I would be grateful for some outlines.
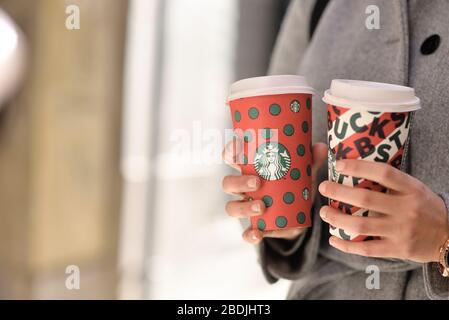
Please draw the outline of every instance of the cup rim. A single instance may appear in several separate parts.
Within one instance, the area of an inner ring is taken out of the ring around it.
[[[275,95],[282,94],[315,94],[315,90],[310,86],[304,76],[296,75],[274,75],[272,76],[267,76],[247,78],[235,82],[231,85],[229,94],[226,101],[226,104],[233,100],[255,96]]]
[[[365,111],[380,112],[408,112],[415,111],[421,108],[419,98],[415,96],[415,92],[413,88],[394,84],[356,80],[338,79],[332,80],[330,89],[326,90],[322,99],[325,103],[342,107],[357,109]]]

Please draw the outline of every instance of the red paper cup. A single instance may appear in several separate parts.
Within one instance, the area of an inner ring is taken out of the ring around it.
[[[342,159],[360,159],[387,163],[399,169],[404,170],[408,142],[413,113],[420,108],[420,101],[416,96],[413,88],[389,84],[350,80],[333,80],[330,89],[326,91],[323,99],[328,105],[328,158],[329,180],[358,188],[364,188],[382,192],[389,192],[386,188],[374,182],[349,176],[341,175],[335,170],[335,161]],[[330,205],[348,214],[360,216],[373,216],[379,213],[330,199]],[[370,239],[370,235],[362,235],[349,233],[342,229],[330,226],[330,233],[344,240],[357,241],[362,241]]]
[[[239,137],[243,143],[243,152],[240,165],[243,174],[260,176],[262,182],[261,187],[258,191],[245,194],[250,199],[260,199],[266,204],[266,210],[263,215],[252,217],[251,222],[252,228],[257,228],[261,230],[277,230],[291,228],[311,226],[311,167],[312,163],[311,142],[311,122],[313,89],[308,85],[304,77],[298,76],[270,76],[246,79],[236,82],[231,87],[230,95],[228,100],[231,111],[235,135]]]

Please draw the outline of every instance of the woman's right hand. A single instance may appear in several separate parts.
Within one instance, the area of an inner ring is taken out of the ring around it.
[[[261,180],[258,176],[244,175],[230,175],[224,177],[222,184],[223,189],[226,193],[239,196],[241,199],[227,202],[225,209],[228,214],[232,217],[239,218],[247,218],[254,216],[262,215],[266,209],[263,200],[257,200],[249,201],[245,198],[244,193],[249,192],[253,192],[259,189],[261,185]],[[243,233],[243,237],[248,243],[257,244],[265,237],[274,238],[280,238],[290,240],[294,239],[304,232],[305,228],[294,228],[282,230],[270,231],[263,231],[249,227]],[[316,178],[317,172],[322,163],[327,159],[327,146],[323,143],[316,143],[312,149],[313,158],[312,173],[312,190],[311,195],[313,200],[316,193]],[[242,149],[242,145],[241,141],[235,139],[228,143],[223,151],[222,156],[224,161],[233,168],[240,172],[242,171],[237,163]]]

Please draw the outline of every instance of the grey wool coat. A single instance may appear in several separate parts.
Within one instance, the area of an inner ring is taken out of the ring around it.
[[[315,0],[293,0],[281,29],[273,55],[270,70],[270,74],[304,74],[317,92],[313,102],[313,136],[315,141],[326,142],[326,108],[321,99],[324,90],[328,88],[333,78],[344,78],[384,82],[412,86],[422,101],[422,109],[416,113],[411,135],[410,173],[422,181],[445,200],[446,206],[449,206],[449,0],[330,0],[312,37],[309,39],[310,16],[315,4]],[[269,282],[274,282],[281,278],[293,280],[288,295],[288,299],[449,299],[449,279],[440,276],[436,263],[421,264],[403,260],[370,258],[343,253],[328,245],[328,225],[322,222],[317,212],[326,201],[319,196],[315,200],[313,226],[295,241],[264,239],[259,246],[260,260],[264,274]],[[378,6],[380,14],[380,29],[368,30],[364,24],[368,15],[364,12],[369,4]],[[380,288],[370,290],[366,288],[367,269],[371,265],[376,265],[380,271]],[[441,43],[435,52],[425,55],[421,53],[421,44],[432,34],[440,35]],[[327,168],[322,168],[319,180],[327,179],[326,174]]]

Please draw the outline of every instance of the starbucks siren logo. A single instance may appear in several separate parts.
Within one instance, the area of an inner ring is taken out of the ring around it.
[[[254,160],[254,167],[256,171],[260,177],[266,180],[278,180],[285,176],[290,168],[291,160],[290,155],[288,151],[282,144],[274,142],[269,142],[262,144],[258,148]]]
[[[334,153],[329,147],[328,150],[328,172],[329,176],[332,181],[337,182],[339,178],[339,174],[336,170],[335,168],[336,162],[336,158]]]
[[[290,105],[291,110],[296,113],[299,112],[300,108],[300,105],[299,101],[295,100],[293,100]]]

